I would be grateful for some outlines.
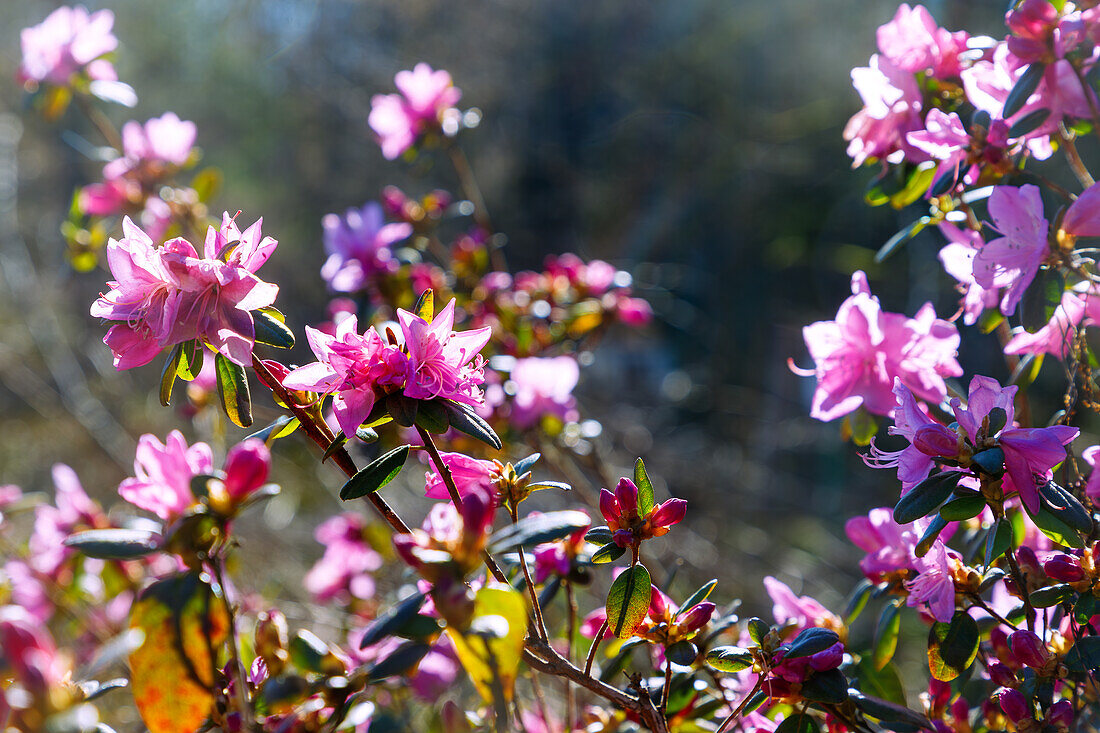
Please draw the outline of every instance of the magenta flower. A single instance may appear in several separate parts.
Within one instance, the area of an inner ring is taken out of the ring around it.
[[[325,546],[324,556],[317,561],[305,576],[304,586],[318,602],[327,602],[336,599],[346,603],[350,599],[368,600],[375,595],[375,582],[372,574],[382,567],[382,558],[366,541],[364,532],[366,525],[362,517],[353,513],[345,513],[329,518],[318,526],[314,533],[315,540]]]
[[[535,557],[535,577],[536,583],[542,584],[550,577],[556,575],[562,577],[568,576],[572,570],[574,561],[585,549],[586,543],[584,537],[590,525],[586,525],[562,540],[537,546],[534,553]]]
[[[460,496],[464,497],[473,491],[482,491],[494,497],[497,492],[495,482],[502,467],[497,462],[472,458],[461,453],[444,453],[439,454],[450,471]],[[448,500],[450,495],[442,478],[432,463],[430,470],[425,475],[425,496],[433,499]]]
[[[614,542],[621,547],[636,545],[646,539],[663,536],[669,532],[672,526],[681,522],[686,515],[687,500],[673,498],[654,506],[646,516],[640,516],[638,512],[638,487],[629,478],[620,478],[614,493],[605,488],[601,489],[599,503],[600,510],[612,533]]]
[[[400,94],[376,95],[372,98],[372,108],[367,122],[378,138],[384,155],[387,159],[394,159],[413,146],[421,135],[432,130],[440,130],[445,117],[449,115],[461,96],[461,91],[453,86],[450,74],[443,70],[433,70],[427,63],[419,63],[410,71],[399,71],[394,78]]]
[[[893,518],[892,508],[882,507],[871,510],[866,516],[853,517],[846,522],[845,531],[850,541],[867,554],[860,562],[860,567],[868,578],[877,582],[883,575],[910,568],[912,564],[912,551],[919,540],[923,529],[918,524],[898,525]]]
[[[966,325],[973,325],[986,309],[995,307],[999,301],[998,291],[986,289],[977,283],[974,277],[974,260],[977,253],[985,244],[980,233],[971,229],[961,229],[948,220],[937,225],[949,242],[939,251],[939,258],[946,272],[958,281],[958,286],[963,295],[962,306],[963,320]]]
[[[430,323],[408,311],[398,308],[397,315],[408,353],[408,372],[404,395],[414,399],[444,398],[471,405],[481,404],[482,398],[479,387],[484,381],[484,360],[478,354],[491,338],[492,328],[488,327],[462,332],[453,332],[455,301],[453,297]]]
[[[224,485],[231,500],[238,502],[266,484],[270,470],[271,454],[266,444],[258,438],[250,438],[236,445],[229,450],[224,465]]]
[[[789,586],[770,575],[763,579],[765,588],[773,603],[773,613],[776,623],[780,626],[794,625],[792,634],[796,635],[806,628],[816,627],[829,628],[835,630],[842,628],[842,624],[837,616],[829,611],[816,600],[808,596],[796,596]]]
[[[412,530],[410,534],[396,535],[393,540],[396,553],[427,581],[449,587],[456,581],[455,570],[462,576],[481,565],[481,552],[489,536],[495,511],[495,498],[489,492],[476,488],[464,496],[461,508],[457,509],[450,503],[437,503],[430,511],[421,528]]]
[[[105,165],[103,175],[108,182],[133,173],[142,178],[156,178],[163,175],[165,165],[182,166],[189,158],[197,136],[195,122],[183,121],[174,113],[168,112],[158,118],[152,118],[144,124],[131,120],[122,127],[123,156]]]
[[[391,251],[392,245],[409,237],[414,230],[411,224],[402,222],[385,224],[382,209],[378,202],[369,202],[360,209],[350,208],[342,218],[336,214],[328,214],[321,220],[324,231],[324,246],[328,257],[321,271],[321,276],[335,292],[355,292],[364,288],[372,275],[396,270],[396,261]]]
[[[352,314],[338,323],[332,336],[310,327],[305,327],[306,337],[318,361],[292,371],[282,379],[283,385],[290,389],[333,394],[333,410],[338,423],[346,436],[352,436],[372,410],[380,391],[399,388],[404,383],[408,369],[407,358],[400,347],[386,343],[371,326],[361,336],[357,332],[357,318]]]
[[[108,283],[112,289],[93,303],[90,315],[120,322],[109,329],[103,341],[113,350],[117,369],[129,369],[150,362],[162,348],[198,338],[241,367],[251,363],[255,327],[250,311],[273,304],[279,287],[262,281],[252,273],[264,263],[277,243],[270,237],[260,239],[260,219],[242,235],[231,218],[225,214],[221,229],[209,228],[202,259],[188,240],[176,238],[157,249],[150,237],[127,218],[123,221],[124,237],[108,243],[108,262],[116,280]],[[230,242],[237,242],[230,252],[224,251]]]
[[[1100,456],[1100,445],[1094,445],[1083,450],[1081,456],[1093,469],[1090,474],[1087,482],[1085,491],[1086,495],[1096,503],[1100,502],[1100,471],[1096,470],[1097,461]]]
[[[882,54],[900,69],[910,73],[929,71],[934,78],[943,79],[958,76],[960,69],[959,54],[967,49],[968,34],[964,31],[951,32],[939,27],[926,8],[920,5],[912,7],[903,2],[892,20],[878,28],[876,38],[878,47]]]
[[[1004,347],[1004,354],[1037,354],[1048,353],[1065,359],[1077,334],[1078,327],[1086,313],[1086,302],[1075,293],[1068,291],[1063,294],[1061,302],[1055,309],[1049,322],[1034,333],[1029,333],[1022,328],[1017,329],[1013,337]]]
[[[135,476],[124,480],[119,487],[119,495],[125,500],[168,521],[182,514],[197,501],[191,490],[191,479],[196,475],[213,474],[213,456],[209,445],[200,442],[189,447],[181,432],[174,430],[167,437],[163,444],[152,434],[142,435],[139,440],[134,462]]]
[[[873,157],[895,163],[908,159],[918,162],[926,159],[924,153],[912,147],[906,139],[907,133],[922,130],[921,109],[921,94],[914,75],[899,68],[886,58],[876,54],[870,58],[869,66],[854,69],[851,73],[853,84],[865,106],[849,120],[844,130],[844,139],[850,142],[846,152],[853,160],[853,167],[858,167]]]
[[[914,563],[919,573],[915,578],[906,582],[906,586],[910,593],[906,604],[911,607],[924,606],[936,621],[949,622],[955,613],[955,590],[953,576],[954,566],[962,562],[957,554],[948,550],[941,539],[937,539],[926,556],[914,558]]]
[[[47,694],[64,688],[70,681],[72,670],[66,657],[59,652],[49,633],[40,622],[20,606],[0,606],[0,649],[4,649],[4,661],[18,683],[33,696],[45,698]]]
[[[977,182],[984,166],[1004,166],[1007,160],[1008,151],[1007,126],[1002,120],[993,120],[987,129],[983,127],[976,128],[974,136],[968,133],[957,113],[946,114],[938,109],[931,109],[924,121],[925,129],[907,133],[907,142],[933,159],[940,161],[935,173],[935,181],[950,174],[952,181],[973,184]]]
[[[961,376],[962,370],[955,358],[959,337],[955,325],[936,317],[932,304],[926,303],[912,320],[901,314],[883,312],[876,297],[872,296],[864,273],[857,271],[852,278],[852,295],[841,306],[834,321],[820,321],[803,328],[804,339],[815,364],[815,371],[795,370],[798,374],[818,376],[818,384],[812,403],[811,416],[823,421],[832,420],[862,407],[875,414],[892,415],[895,407],[893,388],[895,377],[920,398],[939,403],[947,395],[943,376]]]
[[[68,85],[74,74],[85,70],[91,79],[117,80],[113,65],[101,57],[116,49],[118,41],[112,32],[114,16],[110,10],[100,10],[90,14],[84,6],[70,7],[58,7],[39,25],[23,29],[21,33],[22,59],[19,75],[22,81],[47,82],[61,86]]]
[[[524,430],[532,426],[545,415],[555,416],[564,422],[577,420],[579,416],[572,393],[579,379],[579,368],[574,356],[564,356],[542,358],[532,357],[517,360],[510,373],[510,380],[515,388],[510,420],[517,429]]]
[[[51,472],[55,490],[54,505],[42,504],[35,507],[34,529],[28,544],[30,551],[29,564],[37,572],[53,576],[73,551],[62,543],[78,527],[90,529],[107,525],[106,517],[98,505],[90,499],[72,468],[65,464],[56,463]]]
[[[985,289],[1004,288],[1000,310],[1006,315],[1013,315],[1024,292],[1033,280],[1048,252],[1048,223],[1043,214],[1043,204],[1038,186],[1026,185],[1019,188],[1003,186],[996,187],[990,196],[988,205],[994,228],[1004,236],[987,242],[974,259],[974,280]]]

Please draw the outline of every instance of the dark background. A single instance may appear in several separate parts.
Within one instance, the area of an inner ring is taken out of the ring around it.
[[[115,10],[119,74],[139,91],[138,108],[108,110],[115,123],[173,112],[197,123],[205,162],[225,171],[218,209],[243,210],[246,224],[260,214],[281,246],[261,274],[283,288],[278,303],[295,327],[319,321],[328,296],[320,279],[320,217],[376,197],[387,182],[417,194],[456,184],[445,160],[412,168],[384,160],[366,125],[372,94],[393,91],[392,74],[423,60],[450,71],[463,93],[462,106],[482,109],[483,123],[462,138],[514,268],[538,267],[546,254],[572,251],[629,269],[658,314],[652,329],[610,338],[581,377],[582,411],[605,424],[601,441],[620,475],[642,454],[660,487],[691,501],[686,528],[662,549],[685,558],[683,594],[712,574],[722,579],[721,597],[760,598],[760,577],[772,573],[835,607],[852,584],[857,553],[841,532],[845,518],[897,500],[893,475],[864,468],[835,425],[807,417],[813,382],[788,372],[787,357],[809,366],[799,329],[810,321],[833,318],[854,269],[866,269],[885,309],[911,313],[930,298],[943,318],[955,312],[952,284],[937,263],[938,235],[927,232],[883,266],[873,263],[874,249],[920,213],[868,208],[861,198],[871,170],[851,171],[840,132],[860,103],[848,75],[874,52],[874,28],[892,18],[896,2],[679,0],[665,3],[569,2],[254,0],[117,1],[90,5]],[[96,179],[100,170],[58,137],[67,128],[93,139],[94,132],[76,113],[48,126],[24,108],[17,82],[18,29],[41,21],[56,4],[30,1],[0,5],[0,160],[9,183],[0,182],[5,278],[0,285],[0,480],[48,490],[48,465],[57,460],[74,465],[92,494],[106,500],[129,470],[135,436],[186,425],[179,415],[156,404],[156,366],[118,375],[101,340],[104,328],[86,315],[107,273],[74,274],[67,266],[58,229],[74,187]],[[288,585],[321,553],[309,538],[316,519],[337,509],[335,472],[308,462],[309,448],[284,440],[276,468],[287,497],[267,518]],[[1002,36],[1003,1],[928,4],[941,25]],[[988,342],[963,326],[963,368],[1003,377],[1003,367],[980,351]],[[413,489],[393,498],[400,507],[414,501]]]

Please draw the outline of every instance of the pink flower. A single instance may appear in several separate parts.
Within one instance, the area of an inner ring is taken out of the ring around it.
[[[687,500],[673,498],[655,506],[644,516],[639,516],[638,501],[638,487],[629,479],[624,477],[619,480],[614,493],[605,488],[601,489],[599,503],[600,510],[612,533],[614,542],[621,547],[636,545],[649,538],[662,536],[668,533],[673,525],[680,523],[686,515]]]
[[[1013,314],[1024,292],[1035,276],[1041,263],[1048,253],[1048,223],[1043,214],[1043,204],[1038,186],[1026,185],[1019,188],[1000,186],[995,188],[989,199],[988,208],[994,227],[1004,235],[989,242],[977,253],[974,262],[974,280],[985,289],[1004,288],[1000,310],[1006,315]]]
[[[67,85],[74,74],[83,70],[93,79],[115,80],[117,77],[110,62],[99,58],[117,48],[118,42],[112,31],[114,16],[110,10],[100,10],[90,14],[84,6],[56,8],[40,25],[22,29],[21,42],[23,58],[19,74],[23,81],[49,82],[58,85]]]
[[[649,302],[641,298],[625,297],[616,298],[616,312],[620,320],[627,325],[637,327],[647,325],[653,320],[653,311]]]
[[[52,477],[55,488],[54,505],[42,504],[35,508],[34,531],[29,539],[30,565],[37,572],[53,576],[73,551],[62,543],[77,527],[95,528],[107,522],[100,507],[88,497],[72,467],[58,462],[52,468]]]
[[[529,428],[545,415],[553,415],[565,422],[578,420],[578,415],[572,393],[579,379],[579,368],[575,359],[568,355],[555,357],[541,358],[534,357],[517,360],[509,375],[515,390],[510,418],[516,429],[523,430]]]
[[[168,112],[158,118],[152,118],[143,125],[133,120],[126,123],[122,129],[123,156],[105,165],[103,173],[107,181],[115,180],[144,167],[142,177],[158,177],[163,174],[163,168],[167,165],[181,166],[188,160],[196,138],[196,126],[194,122],[183,121],[174,113]]]
[[[913,559],[919,573],[916,578],[905,582],[910,593],[906,604],[911,607],[926,606],[928,611],[936,621],[949,622],[955,613],[955,590],[953,578],[953,564],[961,562],[955,553],[948,551],[942,540],[937,539],[927,554]]]
[[[883,312],[876,297],[872,296],[864,273],[857,271],[852,278],[852,295],[841,306],[834,321],[821,321],[803,328],[804,339],[815,364],[815,372],[799,371],[795,373],[818,376],[818,385],[813,398],[811,416],[824,421],[833,420],[862,406],[873,414],[893,415],[895,404],[893,386],[896,377],[919,398],[939,403],[947,395],[943,376],[961,376],[962,370],[955,358],[960,339],[954,324],[936,318],[932,304],[926,303],[912,320],[900,314]]]
[[[810,596],[797,597],[788,586],[774,577],[768,576],[762,579],[767,592],[773,603],[773,613],[776,623],[781,626],[794,624],[794,636],[806,628],[817,627],[836,629],[842,628],[839,618]]]
[[[849,120],[844,130],[844,139],[849,141],[848,155],[853,158],[853,167],[858,167],[871,158],[884,159],[894,164],[908,158],[916,162],[927,159],[923,153],[909,145],[905,134],[922,129],[921,112],[921,94],[914,75],[899,68],[881,55],[873,55],[868,66],[854,69],[851,74],[854,86],[865,106]]]
[[[345,318],[338,323],[332,336],[307,326],[305,330],[307,339],[318,361],[290,372],[282,380],[283,385],[290,389],[333,394],[333,409],[338,423],[346,436],[352,436],[370,413],[379,395],[376,390],[399,387],[404,383],[408,369],[407,358],[399,347],[385,342],[371,326],[361,336],[357,332],[357,318],[353,315]]]
[[[224,466],[224,483],[229,497],[236,501],[242,500],[265,484],[270,470],[271,454],[265,443],[258,438],[250,438],[234,446],[227,454]]]
[[[929,11],[921,5],[911,7],[903,2],[890,22],[879,27],[877,33],[877,45],[883,55],[899,68],[910,73],[930,70],[933,77],[941,79],[957,76],[960,69],[958,55],[967,49],[968,34],[964,31],[950,32],[937,26]]]
[[[444,463],[450,471],[459,494],[463,497],[474,491],[482,491],[494,497],[497,491],[495,481],[501,468],[497,462],[472,458],[461,453],[445,453],[440,454]],[[425,496],[433,499],[448,500],[450,496],[441,476],[432,463],[431,468],[425,475],[426,486]]]
[[[1078,326],[1085,317],[1086,304],[1077,294],[1068,291],[1063,294],[1061,302],[1055,309],[1050,321],[1034,333],[1029,333],[1022,328],[1017,330],[1013,337],[1004,347],[1004,354],[1035,354],[1048,353],[1065,359],[1077,334]]]
[[[993,120],[988,128],[976,127],[974,136],[968,133],[957,113],[946,114],[938,109],[931,109],[924,121],[925,129],[908,133],[906,137],[909,144],[940,162],[936,170],[934,180],[938,181],[944,176],[949,176],[952,182],[976,183],[981,175],[983,165],[1004,167],[1007,161],[1008,145],[1006,124],[1001,120]]]
[[[135,458],[135,477],[125,479],[119,486],[119,494],[123,499],[168,521],[180,515],[197,501],[191,490],[191,479],[197,475],[213,473],[213,459],[210,447],[201,442],[189,447],[180,431],[171,431],[163,444],[154,435],[144,434],[139,440]]]
[[[314,534],[315,539],[326,547],[324,554],[305,576],[304,586],[320,603],[336,599],[346,602],[350,599],[371,599],[375,592],[375,582],[372,574],[382,567],[382,558],[367,542],[364,535],[365,523],[361,517],[353,513],[345,513],[330,518],[317,527]]]
[[[93,303],[90,315],[120,322],[109,329],[104,341],[113,350],[117,369],[127,369],[148,363],[164,347],[200,338],[232,362],[243,366],[251,363],[255,327],[250,311],[273,304],[279,287],[259,280],[253,273],[265,262],[276,245],[275,239],[260,237],[260,219],[242,235],[227,213],[220,229],[209,228],[202,259],[188,240],[180,238],[171,240],[158,249],[148,235],[126,218],[123,223],[125,238],[108,243],[108,262],[116,280],[109,283],[111,290]],[[226,253],[229,242],[237,244]]]
[[[433,129],[438,130],[443,120],[461,97],[461,91],[453,86],[450,74],[443,70],[434,71],[427,63],[419,63],[410,71],[400,71],[394,78],[400,94],[376,95],[372,98],[372,109],[367,122],[379,139],[384,156],[388,159],[395,159],[415,144],[420,135]]]
[[[911,551],[919,539],[918,529],[912,525],[899,525],[893,519],[892,509],[888,507],[871,509],[867,516],[852,517],[845,525],[845,531],[851,542],[868,554],[860,562],[860,566],[866,576],[873,580],[878,580],[882,574],[909,568],[911,564]]]
[[[484,361],[478,354],[491,338],[492,328],[488,327],[462,332],[453,332],[455,300],[452,300],[429,322],[408,311],[398,308],[397,315],[408,353],[408,372],[404,395],[414,399],[427,399],[444,398],[471,405],[481,404],[482,398],[479,387],[484,381]]]
[[[1085,491],[1086,495],[1095,503],[1100,502],[1100,471],[1095,469],[1100,451],[1100,445],[1095,445],[1087,448],[1082,451],[1082,457],[1093,469],[1089,476]]]
[[[958,281],[960,290],[964,293],[962,305],[964,323],[972,326],[986,309],[996,307],[999,298],[997,289],[987,290],[974,280],[974,259],[980,249],[985,245],[980,233],[971,229],[961,229],[953,223],[946,221],[937,225],[949,243],[940,250],[939,258],[946,272]]]
[[[0,611],[0,649],[4,649],[4,657],[6,664],[14,674],[15,680],[35,697],[46,695],[63,687],[71,675],[70,665],[64,656],[60,654],[53,640],[40,622],[29,614],[25,609],[15,606],[1,606]]]
[[[385,224],[381,206],[375,202],[369,202],[361,209],[349,208],[343,217],[329,213],[321,220],[324,231],[324,246],[328,257],[321,271],[322,278],[337,292],[355,292],[364,288],[372,275],[391,271],[396,268],[396,261],[391,251],[392,245],[410,236],[413,231],[412,225],[404,222]]]

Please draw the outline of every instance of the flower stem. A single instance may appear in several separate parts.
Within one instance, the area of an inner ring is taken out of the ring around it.
[[[227,614],[228,622],[230,662],[234,675],[234,684],[236,701],[241,720],[241,730],[248,731],[253,729],[251,704],[246,687],[247,680],[240,650],[238,631],[235,612],[232,604],[229,599],[223,571],[224,559],[220,554],[214,554],[210,557],[209,562],[221,591],[221,598]]]
[[[722,733],[730,727],[730,726],[742,712],[748,703],[761,688],[763,680],[763,675],[759,675],[757,679],[756,683],[751,691],[743,698],[741,702],[723,722],[715,733]]]
[[[528,568],[523,548],[521,544],[518,548],[519,561],[532,604],[532,611],[535,621],[535,630],[538,637],[545,641],[549,641],[549,635],[542,612],[537,592]],[[509,513],[514,527],[518,523],[518,508],[509,504]]]
[[[1075,146],[1073,133],[1070,132],[1062,125],[1059,130],[1059,137],[1068,162],[1072,170],[1083,188],[1087,188],[1093,185],[1095,181],[1084,164]]]
[[[590,675],[597,649],[602,640],[604,633],[609,629],[609,622],[605,619],[596,634],[591,645],[587,655],[584,673],[586,676]]]

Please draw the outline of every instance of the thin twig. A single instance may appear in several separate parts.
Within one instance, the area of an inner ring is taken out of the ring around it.
[[[604,634],[610,626],[606,618],[596,633],[587,655],[584,673],[586,676],[590,674],[596,652],[598,647],[602,640]]]
[[[241,729],[245,731],[253,730],[251,704],[246,686],[247,678],[241,653],[235,611],[228,597],[228,589],[224,580],[223,566],[224,558],[216,554],[210,557],[209,562],[221,591],[221,598],[227,614],[229,639],[230,663],[233,670],[235,694],[239,714],[241,718]]]

